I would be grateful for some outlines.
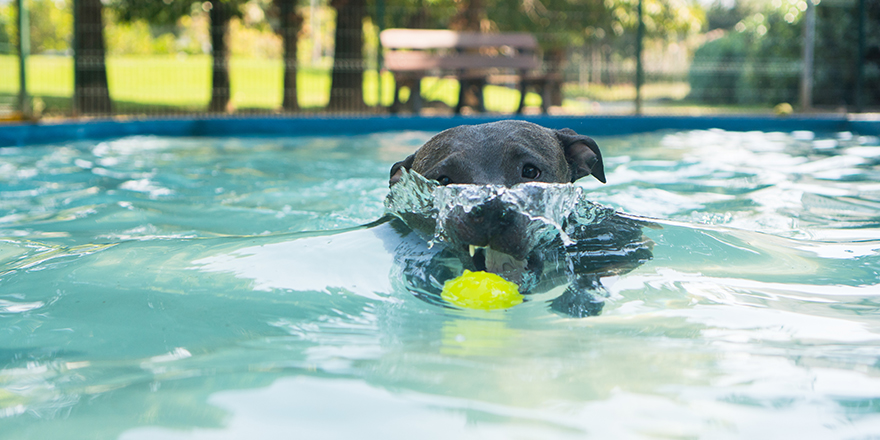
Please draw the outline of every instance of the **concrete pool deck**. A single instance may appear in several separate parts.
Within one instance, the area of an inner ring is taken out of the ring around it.
[[[188,137],[353,135],[389,131],[414,130],[435,132],[459,125],[484,123],[505,119],[527,120],[550,128],[569,128],[593,136],[612,136],[666,130],[685,130],[718,129],[733,131],[787,131],[806,130],[829,133],[849,131],[861,135],[880,136],[880,114],[834,115],[803,115],[781,116],[762,115],[700,116],[530,116],[516,118],[500,115],[440,117],[435,118],[396,116],[348,117],[220,117],[93,119],[55,122],[19,123],[0,124],[0,147],[36,145],[81,140],[101,140],[137,135],[177,136]]]

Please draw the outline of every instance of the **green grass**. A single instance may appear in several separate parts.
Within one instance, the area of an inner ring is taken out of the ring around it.
[[[136,103],[151,106],[167,106],[185,109],[206,107],[210,100],[211,57],[206,55],[180,57],[168,56],[107,57],[108,84],[113,102]],[[277,108],[281,106],[282,88],[282,64],[280,60],[232,59],[230,63],[231,99],[235,108]],[[70,98],[73,93],[72,57],[38,56],[28,58],[28,90],[31,95],[46,98]],[[301,106],[313,107],[325,105],[329,95],[329,73],[325,71],[304,70],[297,76]],[[17,56],[0,56],[0,85],[0,94],[17,94],[18,78]]]
[[[623,84],[608,86],[596,84],[590,84],[583,86],[576,84],[565,84],[564,89],[565,96],[573,98],[583,98],[595,101],[609,102],[622,101],[633,101],[636,95],[635,86],[631,84]],[[690,85],[686,82],[657,82],[643,85],[641,92],[642,100],[681,100],[686,98],[690,91]]]
[[[201,112],[206,110],[210,97],[211,57],[206,55],[190,56],[116,56],[107,58],[108,82],[116,113],[124,114]],[[234,58],[230,60],[231,105],[240,112],[280,110],[282,97],[282,60]],[[36,55],[28,59],[28,90],[42,105],[44,114],[69,114],[73,89],[72,57]],[[646,84],[642,90],[646,113],[695,114],[713,113],[768,112],[770,107],[712,106],[687,101],[689,86],[684,82]],[[633,85],[606,86],[566,84],[564,88],[565,101],[561,112],[569,114],[597,114],[620,111],[606,104],[630,102],[636,97]],[[330,91],[330,70],[325,68],[301,68],[298,72],[298,97],[300,106],[305,109],[321,109],[327,105]],[[425,101],[438,101],[453,108],[458,100],[459,83],[453,79],[428,77],[422,81],[422,92]],[[13,104],[18,91],[18,73],[17,56],[0,55],[0,107]],[[486,86],[486,111],[502,113],[512,113],[518,104],[519,92],[508,87]],[[377,72],[371,70],[364,73],[364,102],[371,107],[378,103],[380,90]],[[381,103],[388,107],[393,101],[394,80],[391,74],[386,72],[381,77]],[[540,96],[530,93],[525,101],[528,106],[540,106]]]
[[[117,112],[160,111],[204,111],[210,100],[211,57],[207,55],[191,56],[116,56],[107,58],[108,86]],[[230,60],[231,104],[235,109],[280,109],[282,100],[282,60],[234,58]],[[47,113],[65,113],[69,111],[73,88],[72,57],[35,55],[28,58],[28,91],[31,96],[39,97]],[[328,103],[330,90],[330,69],[302,68],[298,71],[297,86],[299,105],[304,108],[322,108]],[[426,101],[440,101],[454,107],[458,96],[458,82],[450,79],[425,78],[421,87]],[[18,60],[16,56],[0,55],[0,97],[12,97],[18,94]],[[486,89],[487,111],[512,112],[518,103],[519,92],[508,88],[491,86]],[[374,70],[364,73],[364,102],[370,106],[375,106],[379,100],[379,76]],[[394,82],[391,73],[382,74],[382,104],[386,106],[392,104]],[[537,106],[541,99],[536,95],[529,95],[526,103]]]

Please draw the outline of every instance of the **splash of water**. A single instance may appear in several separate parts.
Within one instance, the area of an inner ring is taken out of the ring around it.
[[[427,179],[415,172],[402,168],[402,176],[398,182],[390,187],[390,191],[385,200],[386,212],[404,218],[405,213],[412,213],[426,218],[431,217],[436,218],[438,211],[434,206],[433,190],[441,186],[438,182]]]
[[[429,180],[415,172],[404,169],[401,179],[392,187],[385,201],[386,211],[404,220],[419,233],[432,245],[438,242],[457,243],[455,232],[445,228],[445,221],[452,211],[460,208],[467,214],[476,207],[498,200],[504,206],[529,218],[525,237],[533,247],[548,243],[559,237],[565,246],[573,245],[578,232],[589,225],[602,221],[614,210],[588,201],[584,197],[582,188],[571,184],[557,184],[537,182],[522,183],[509,188],[499,185],[453,185],[441,186],[435,181]]]

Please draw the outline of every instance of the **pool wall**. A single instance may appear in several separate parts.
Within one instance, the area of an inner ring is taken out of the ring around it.
[[[348,135],[402,130],[439,131],[458,125],[482,123],[512,118],[503,116],[447,117],[430,118],[412,117],[376,116],[372,117],[219,117],[93,120],[56,122],[22,123],[0,125],[0,146],[23,146],[79,140],[100,140],[135,135],[186,136],[263,136]],[[638,116],[566,117],[542,116],[515,118],[533,122],[551,128],[571,128],[580,133],[596,136],[622,135],[663,130],[721,129],[731,131],[784,131],[807,130],[818,132],[834,132],[849,131],[863,135],[880,135],[880,115],[821,115],[780,117],[770,116],[715,116],[699,117],[677,116]]]

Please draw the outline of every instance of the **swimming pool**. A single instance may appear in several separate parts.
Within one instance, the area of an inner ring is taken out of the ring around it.
[[[653,259],[617,279],[605,280],[610,296],[601,316],[577,319],[552,312],[543,297],[500,312],[449,309],[414,298],[392,275],[393,255],[364,225],[383,215],[389,167],[434,134],[430,131],[400,131],[333,137],[183,137],[137,136],[0,149],[0,430],[4,439],[82,438],[87,439],[356,437],[361,438],[584,438],[864,438],[880,435],[880,139],[844,131],[683,130],[596,137],[604,156],[608,183],[579,182],[594,202],[655,219],[663,228],[644,230],[654,243]]]

